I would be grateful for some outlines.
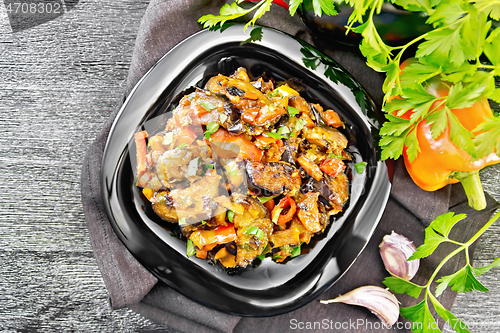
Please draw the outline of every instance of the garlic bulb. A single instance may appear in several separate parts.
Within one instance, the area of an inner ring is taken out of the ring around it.
[[[413,243],[405,237],[392,231],[392,234],[384,236],[383,240],[379,246],[382,259],[387,270],[392,274],[408,281],[412,279],[417,272],[419,267],[420,261],[419,259],[409,261],[407,260],[417,249]]]
[[[389,327],[396,323],[399,316],[399,303],[395,296],[387,290],[377,286],[362,286],[334,299],[328,300],[321,300],[320,302],[324,304],[335,303],[344,303],[346,304],[362,306],[368,309]]]

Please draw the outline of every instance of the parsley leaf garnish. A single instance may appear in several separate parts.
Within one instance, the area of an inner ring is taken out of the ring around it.
[[[220,16],[215,16],[211,14],[205,15],[198,19],[198,22],[202,24],[204,28],[210,28],[218,26],[222,27],[225,22],[229,20],[237,19],[245,15],[255,11],[253,18],[244,26],[244,32],[248,27],[250,25],[254,25],[256,20],[262,16],[265,12],[269,11],[272,1],[273,0],[262,0],[252,7],[248,9],[245,9],[239,6],[240,0],[236,0],[230,4],[226,4],[221,8],[219,12]]]
[[[367,165],[367,162],[365,162],[361,161],[363,162],[359,162],[355,164],[354,163],[354,167],[356,171],[358,174],[362,174],[365,170]]]
[[[252,42],[261,41],[262,39],[263,34],[262,33],[262,27],[254,27],[250,33],[250,37],[244,41],[239,44],[242,45],[247,44]]]

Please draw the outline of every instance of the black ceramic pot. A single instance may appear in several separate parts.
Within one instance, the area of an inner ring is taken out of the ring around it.
[[[382,7],[381,13],[374,17],[375,24],[383,40],[390,45],[401,45],[410,40],[432,29],[431,25],[425,24],[427,17],[425,13],[420,13],[410,12],[386,2]],[[312,0],[304,0],[298,11],[301,18],[310,29],[315,32],[333,38],[338,42],[353,44],[358,44],[361,39],[360,35],[351,31],[346,35],[346,27],[349,17],[353,10],[351,6],[341,3],[337,0],[333,0],[338,13],[338,15],[333,16],[323,15],[319,17],[314,14]]]

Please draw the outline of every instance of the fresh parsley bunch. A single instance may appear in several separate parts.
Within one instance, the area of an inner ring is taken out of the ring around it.
[[[450,110],[470,107],[476,102],[485,97],[500,103],[500,89],[495,87],[495,77],[500,76],[500,27],[496,26],[500,17],[500,0],[396,0],[390,1],[408,10],[424,13],[428,16],[427,23],[432,25],[433,29],[400,46],[389,46],[381,39],[373,20],[374,15],[380,12],[384,0],[345,0],[355,9],[349,19],[349,28],[363,36],[360,48],[369,66],[377,71],[387,73],[383,88],[385,94],[384,105],[388,120],[381,129],[382,158],[399,158],[405,144],[410,161],[417,157],[419,150],[418,142],[412,135],[417,124],[423,120],[430,124],[433,138],[437,138],[449,125],[453,143],[469,153],[473,158],[480,159],[496,151],[500,151],[500,120],[498,116],[489,118],[475,130],[485,132],[476,136],[459,122]],[[445,96],[435,96],[426,90],[426,84],[431,80],[438,80],[449,85],[449,94]],[[419,45],[414,56],[416,61],[401,70],[402,59],[412,55],[404,52],[414,45]],[[400,116],[410,110],[414,111],[409,120],[393,116]]]
[[[387,113],[387,120],[381,130],[382,159],[400,157],[405,145],[410,160],[414,160],[420,151],[414,128],[423,120],[431,124],[432,135],[435,139],[450,125],[451,139],[455,144],[466,151],[474,158],[480,159],[500,149],[500,116],[490,117],[476,130],[484,132],[476,136],[457,121],[449,109],[469,107],[485,96],[500,104],[500,89],[495,87],[495,79],[500,73],[500,28],[497,23],[500,18],[500,0],[342,0],[353,8],[347,27],[363,36],[360,49],[370,67],[377,71],[387,73],[383,88],[385,94],[384,109]],[[400,46],[388,46],[381,37],[374,22],[374,16],[380,12],[385,1],[413,12],[418,12],[428,16],[427,22],[433,29]],[[261,0],[249,8],[242,8],[243,0],[236,0],[221,7],[220,16],[206,15],[198,20],[204,27],[214,29],[227,27],[233,21],[253,12],[253,18],[245,25],[244,29],[254,25],[257,19],[270,10],[273,2],[288,8],[290,15],[294,15],[304,0],[289,0],[288,6],[280,0]],[[426,91],[425,83],[433,79],[444,81],[451,85],[448,96],[439,98]],[[311,0],[316,15],[337,15],[334,0]],[[413,55],[407,52],[409,48],[418,44],[414,62],[403,70],[399,67],[403,59]],[[256,28],[247,42],[260,40],[262,36],[261,28]],[[412,117],[408,120],[397,117],[412,109]]]

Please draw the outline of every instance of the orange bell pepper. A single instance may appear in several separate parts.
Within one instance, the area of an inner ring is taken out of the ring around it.
[[[273,208],[271,216],[274,223],[274,221],[278,224],[284,224],[290,221],[293,217],[296,211],[296,204],[294,200],[290,197],[286,196],[281,199],[277,205]],[[283,215],[282,216],[281,211],[285,209],[285,208],[289,207],[289,210]],[[276,219],[276,215],[278,215],[277,220]],[[277,210],[280,209],[280,211]]]
[[[233,224],[230,223],[226,226],[219,226],[212,230],[198,230],[192,233],[188,238],[200,249],[207,245],[214,244],[223,244],[231,242],[236,240],[236,234],[235,229]]]
[[[411,162],[408,156],[406,145],[403,150],[403,155],[406,168],[414,182],[421,188],[427,191],[435,191],[449,184],[461,182],[467,195],[470,206],[478,210],[484,209],[486,205],[485,197],[479,177],[479,171],[485,167],[500,162],[500,158],[497,153],[493,153],[481,159],[476,160],[450,140],[450,130],[448,126],[439,137],[433,139],[429,125],[423,120],[416,125],[416,133],[420,149],[416,158]],[[467,130],[472,131],[487,117],[492,117],[493,113],[485,97],[468,108],[450,110]],[[437,97],[447,96],[449,91],[448,87],[440,82],[435,81],[430,83],[426,90]],[[408,110],[401,118],[409,119],[413,110]],[[437,101],[431,108],[437,105]]]

